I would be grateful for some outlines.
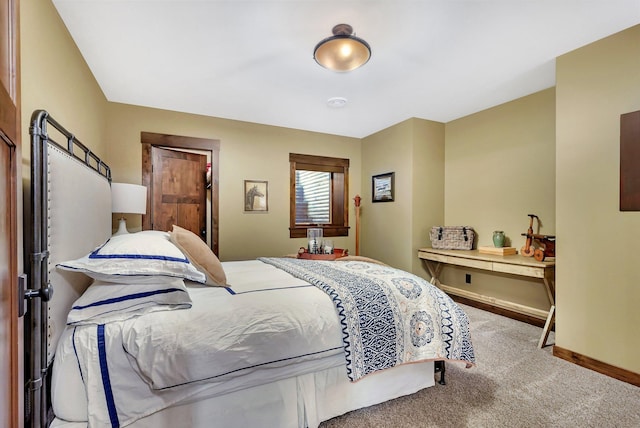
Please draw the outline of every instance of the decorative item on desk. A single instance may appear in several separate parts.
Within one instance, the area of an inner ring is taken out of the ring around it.
[[[538,233],[534,233],[533,224],[535,218],[537,221],[537,228],[539,231],[541,223],[539,217],[534,214],[527,214],[530,218],[529,226],[526,233],[521,234],[526,237],[525,244],[521,249],[521,255],[528,257],[532,256],[538,261],[543,262],[547,257],[551,257],[555,258],[555,241],[556,237],[553,235],[543,235]]]
[[[334,245],[332,240],[324,239],[323,244],[323,253],[326,254],[333,254],[334,250]]]
[[[323,228],[307,228],[308,252],[311,254],[322,254],[323,232]]]
[[[498,248],[504,247],[505,240],[505,236],[503,231],[494,231],[493,234],[493,242],[495,247]]]
[[[439,249],[472,250],[475,237],[475,232],[473,228],[468,226],[435,226],[431,228],[429,235],[433,249]]]
[[[515,247],[506,247],[484,246],[478,246],[478,252],[482,254],[490,254],[504,256],[517,254],[517,251]]]

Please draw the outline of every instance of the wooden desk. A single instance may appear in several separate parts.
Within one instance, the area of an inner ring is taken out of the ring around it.
[[[420,248],[417,256],[424,261],[432,278],[430,282],[449,294],[455,295],[482,302],[495,306],[540,318],[546,320],[538,346],[540,348],[545,346],[552,326],[555,320],[555,259],[540,262],[531,257],[524,257],[520,255],[514,255],[504,256],[479,253],[477,250],[440,250],[429,248]],[[443,284],[439,281],[439,275],[446,264],[514,275],[537,278],[541,279],[545,287],[550,304],[550,308],[548,312],[516,303],[498,299]]]

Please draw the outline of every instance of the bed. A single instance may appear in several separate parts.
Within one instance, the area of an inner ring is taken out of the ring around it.
[[[29,240],[29,287],[26,402],[27,426],[80,427],[236,426],[311,427],[346,412],[396,398],[435,385],[434,366],[450,360],[471,367],[475,361],[466,314],[450,298],[422,278],[366,258],[350,256],[339,261],[318,261],[279,257],[221,263],[198,237],[176,226],[170,231],[145,231],[123,236],[111,236],[110,168],[45,111],[39,110],[32,115],[31,213],[25,238]],[[55,132],[67,144],[56,143]]]

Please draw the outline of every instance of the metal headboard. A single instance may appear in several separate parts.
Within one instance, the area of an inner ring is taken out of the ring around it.
[[[27,289],[23,291],[27,309],[24,328],[25,334],[25,427],[46,427],[51,422],[49,384],[52,360],[47,351],[51,345],[48,321],[49,302],[52,298],[55,291],[49,280],[49,223],[48,216],[50,215],[48,182],[49,166],[49,150],[53,148],[62,151],[71,158],[103,177],[111,184],[111,168],[55,120],[45,110],[37,110],[32,113],[30,129],[31,153],[31,176],[30,197],[25,197],[25,270],[28,274],[27,281]],[[49,127],[56,131],[55,135],[66,139],[66,144],[62,144],[54,140],[48,133]]]

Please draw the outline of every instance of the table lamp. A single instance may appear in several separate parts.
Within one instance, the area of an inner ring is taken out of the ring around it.
[[[114,235],[120,235],[129,233],[126,227],[126,222],[124,214],[146,214],[146,210],[147,188],[144,186],[125,183],[111,183],[112,213],[122,214],[119,220],[119,227],[117,231]]]

